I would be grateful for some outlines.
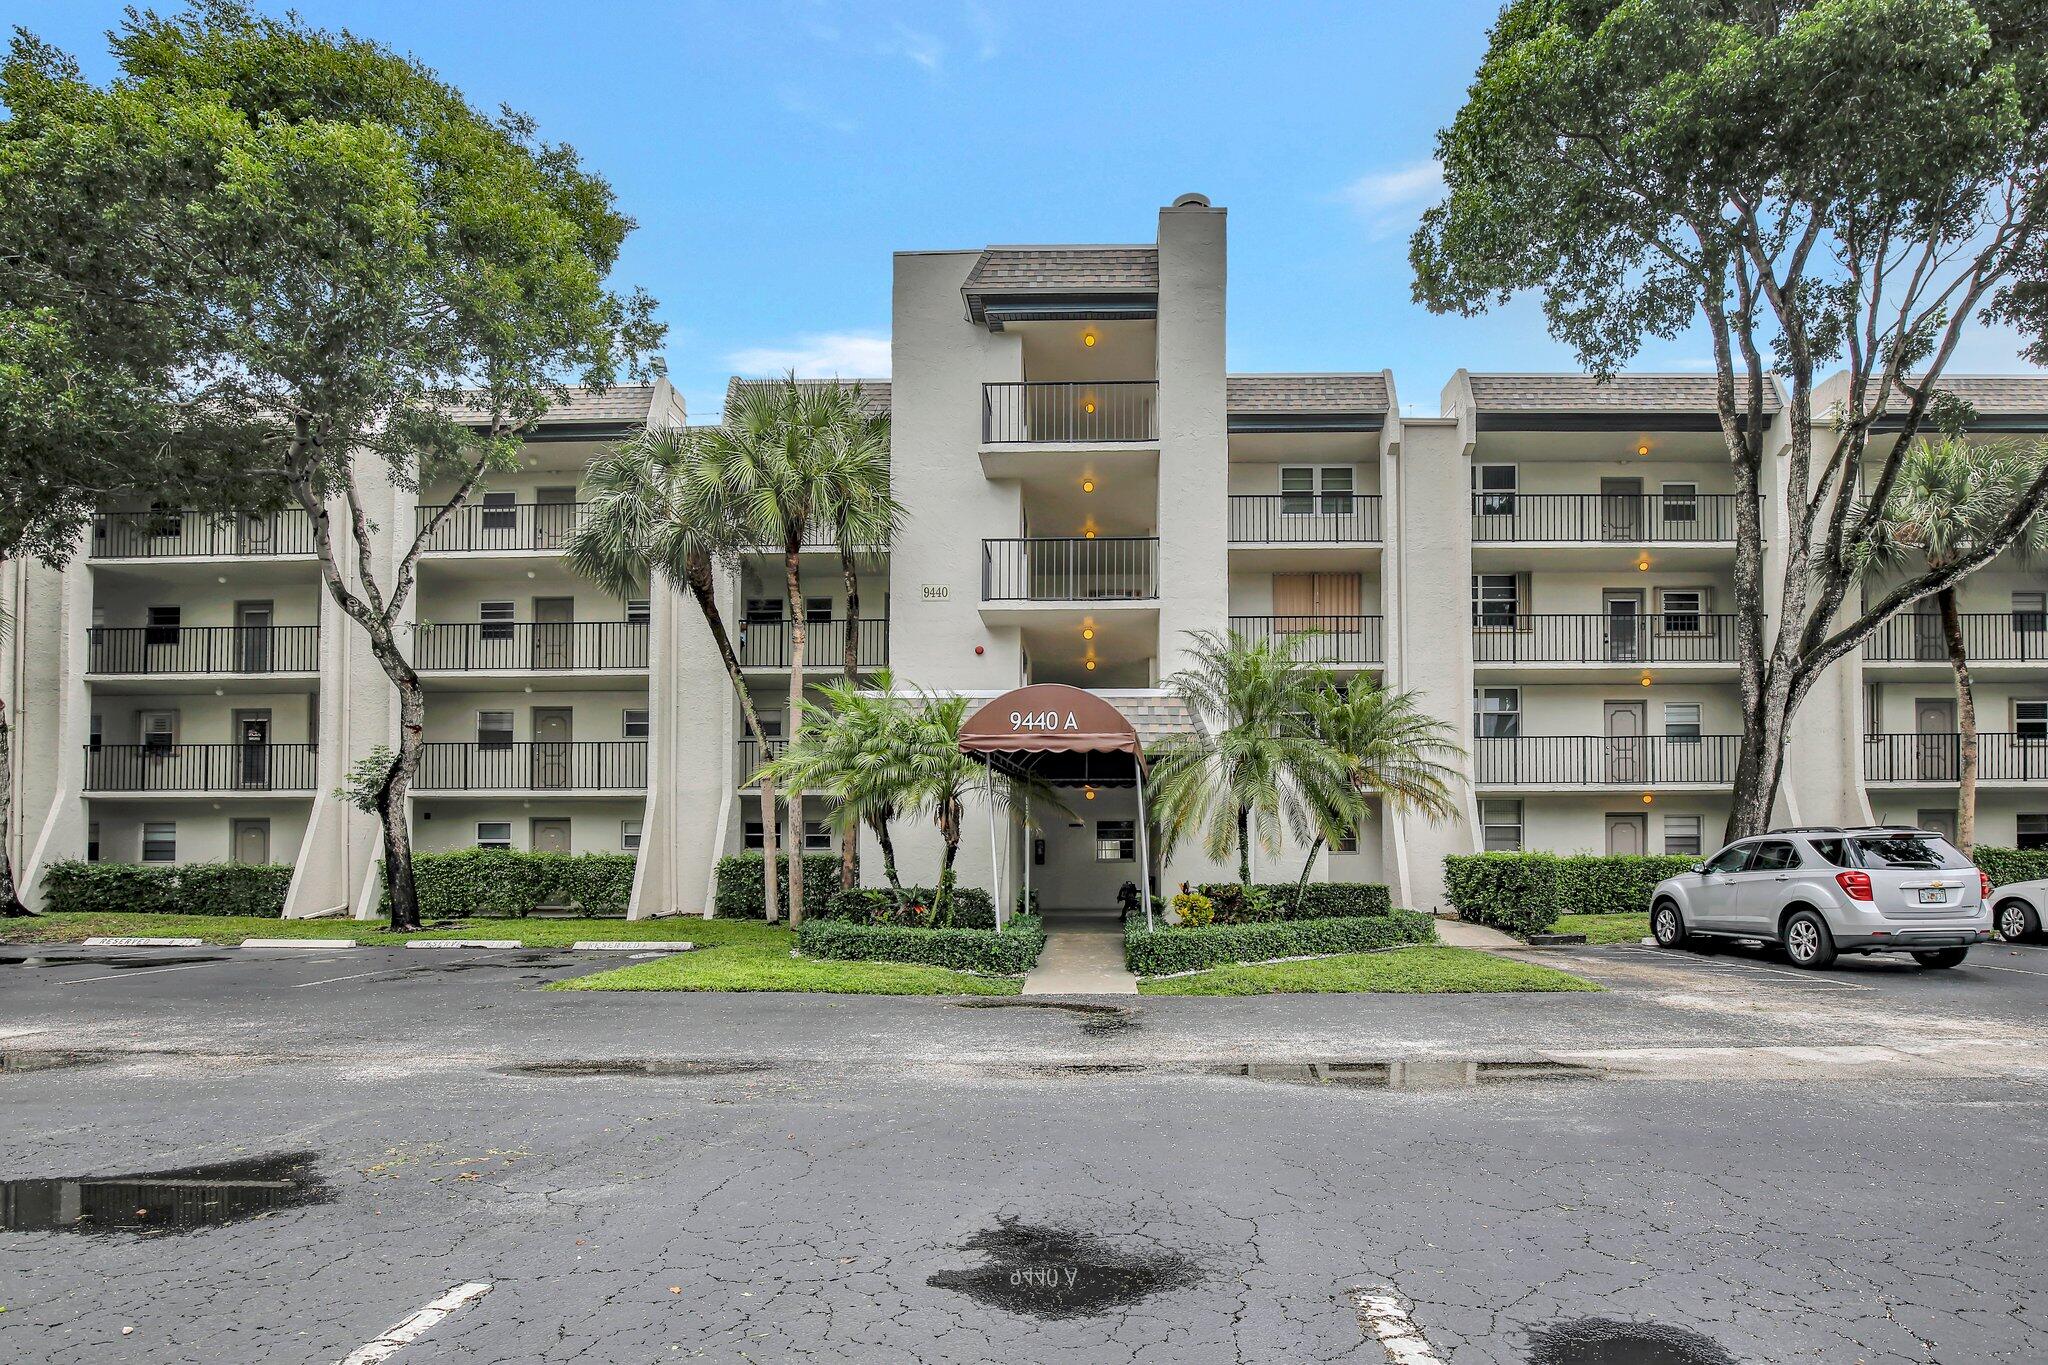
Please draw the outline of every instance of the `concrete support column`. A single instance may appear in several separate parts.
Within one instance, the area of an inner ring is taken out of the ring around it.
[[[1225,333],[1227,272],[1227,214],[1198,195],[1187,195],[1160,211],[1158,235],[1159,283],[1157,358],[1159,381],[1160,471],[1156,528],[1160,538],[1159,672],[1162,679],[1186,665],[1190,631],[1222,631],[1228,624],[1228,470]]]
[[[93,589],[92,572],[74,560],[75,567],[61,573],[30,562],[9,565],[10,610],[16,613],[11,633],[9,681],[18,834],[16,872],[19,894],[32,909],[43,908],[42,872],[53,862],[85,857],[89,822],[84,798],[85,750],[90,738],[91,695],[84,681],[88,663]],[[88,552],[89,541],[76,549],[80,559]]]

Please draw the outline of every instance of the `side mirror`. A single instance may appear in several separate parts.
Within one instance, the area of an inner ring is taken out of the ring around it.
[[[1691,865],[1688,869],[1689,872],[1696,875],[1703,875],[1706,871],[1706,866],[1704,862]]]

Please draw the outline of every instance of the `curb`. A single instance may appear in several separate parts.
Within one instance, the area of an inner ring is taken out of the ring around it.
[[[242,949],[310,949],[353,948],[358,946],[358,941],[351,939],[314,939],[246,938],[238,945]]]
[[[197,937],[96,936],[85,938],[80,946],[91,947],[197,947],[204,946],[204,941]]]
[[[405,942],[404,947],[408,949],[519,949],[524,945],[518,940],[482,939],[444,939],[440,940],[417,940]]]
[[[571,951],[589,951],[600,952],[611,951],[670,953],[693,951],[695,947],[694,942],[669,940],[634,941],[624,940],[600,940],[596,941],[579,941],[570,945]]]

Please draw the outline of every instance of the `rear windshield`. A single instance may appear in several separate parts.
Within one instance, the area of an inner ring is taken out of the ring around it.
[[[1959,869],[1971,866],[1969,860],[1944,839],[1936,835],[1899,834],[1854,836],[1848,841],[1856,866],[1873,869]]]

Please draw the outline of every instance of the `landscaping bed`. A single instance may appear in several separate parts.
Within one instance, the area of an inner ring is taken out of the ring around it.
[[[1021,989],[1020,978],[983,976],[932,965],[884,960],[855,960],[792,956],[798,933],[783,926],[735,920],[706,920],[686,919],[699,950],[639,963],[552,984],[546,989],[568,991],[784,992],[889,995],[1017,995]],[[804,930],[821,921],[807,921]],[[931,930],[906,930],[929,935]]]
[[[1266,962],[1273,959],[1366,952],[1434,941],[1434,929],[1430,917],[1411,910],[1390,910],[1384,914],[1271,921],[1252,923],[1162,926],[1148,932],[1140,918],[1126,919],[1126,965],[1139,977],[1160,976],[1238,963]]]
[[[410,934],[390,934],[384,920],[329,919],[307,920],[235,915],[84,913],[47,913],[36,917],[0,920],[0,943],[78,943],[89,937],[199,937],[204,943],[233,945],[248,937],[316,941],[327,939],[353,940],[365,946],[393,946],[420,940],[476,938],[517,939],[527,948],[563,947],[578,941],[704,941],[708,922],[696,917],[629,920],[612,917],[522,918],[468,916]]]
[[[1561,992],[1598,991],[1599,986],[1548,967],[1476,950],[1438,946],[1415,946],[1380,952],[1348,954],[1297,961],[1229,965],[1188,975],[1142,981],[1140,994],[1168,996],[1244,996],[1325,992],[1444,993]]]
[[[1587,944],[1638,943],[1650,934],[1648,913],[1614,913],[1610,914],[1567,914],[1559,917],[1552,928],[1555,933],[1584,934]]]
[[[797,947],[806,958],[910,963],[992,975],[1022,975],[1030,970],[1046,942],[1042,924],[1036,917],[1021,916],[1010,919],[1000,933],[992,929],[927,927],[901,924],[875,924],[842,919],[807,919],[796,932]]]
[[[1645,915],[1655,884],[1692,867],[1698,859],[1687,856],[1647,855],[1557,855],[1545,853],[1486,853],[1445,857],[1446,896],[1463,919],[1522,936],[1556,930],[1561,917],[1592,918],[1604,915]]]

